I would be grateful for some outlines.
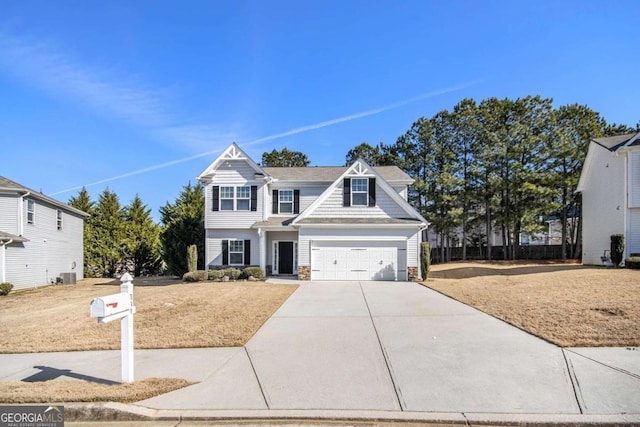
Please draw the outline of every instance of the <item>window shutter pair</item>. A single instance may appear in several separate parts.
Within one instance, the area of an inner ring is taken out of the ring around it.
[[[212,211],[219,211],[220,207],[220,186],[212,186]],[[255,212],[257,209],[257,186],[250,186],[251,195],[250,196],[250,210]]]
[[[275,189],[272,192],[272,214],[279,214],[279,190]],[[300,204],[299,197],[300,199],[300,191],[296,189],[297,190],[293,190],[293,214],[299,214]]]
[[[376,177],[372,177],[368,179],[368,207],[376,207]],[[344,178],[343,185],[343,207],[351,207],[351,178]]]
[[[229,265],[229,240],[224,239],[226,240],[222,240],[222,265]],[[244,265],[251,265],[250,255],[251,251],[250,246],[251,241],[247,239],[248,240],[244,240]]]

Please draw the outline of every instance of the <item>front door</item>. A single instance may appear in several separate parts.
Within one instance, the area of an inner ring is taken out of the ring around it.
[[[293,250],[294,246],[293,242],[279,242],[278,247],[278,274],[293,274],[293,263],[294,257]]]

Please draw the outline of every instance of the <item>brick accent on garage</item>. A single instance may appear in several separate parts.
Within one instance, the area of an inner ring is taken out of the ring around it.
[[[409,281],[418,281],[422,278],[418,275],[418,267],[410,267],[412,266],[408,267],[408,277]]]

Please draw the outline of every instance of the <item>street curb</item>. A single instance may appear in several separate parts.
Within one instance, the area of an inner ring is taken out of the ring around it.
[[[456,425],[494,425],[543,426],[640,426],[640,414],[589,415],[575,414],[520,414],[486,413],[372,411],[364,410],[161,410],[134,405],[110,402],[104,403],[74,404],[65,404],[65,421],[214,421],[227,422],[234,421],[275,423],[276,422],[307,422],[311,423],[330,422],[379,422],[384,423],[399,422],[408,424],[421,423]]]

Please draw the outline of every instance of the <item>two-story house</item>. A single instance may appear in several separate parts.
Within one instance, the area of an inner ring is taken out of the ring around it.
[[[75,273],[76,280],[83,279],[83,221],[87,214],[52,198],[0,176],[0,282],[8,282],[13,284],[15,289],[34,287],[52,283],[64,273]]]
[[[407,187],[414,181],[396,166],[371,167],[360,159],[348,167],[261,167],[233,142],[198,178],[206,186],[205,229],[206,237],[205,262],[208,267],[259,265],[270,275],[298,275],[299,280],[414,280],[421,276],[419,258],[421,236],[428,223],[407,201]]]
[[[625,258],[633,254],[640,254],[640,133],[624,135],[591,140],[577,190],[582,193],[582,263],[587,264],[600,264],[604,251],[610,249],[610,235],[622,233],[625,237]]]

